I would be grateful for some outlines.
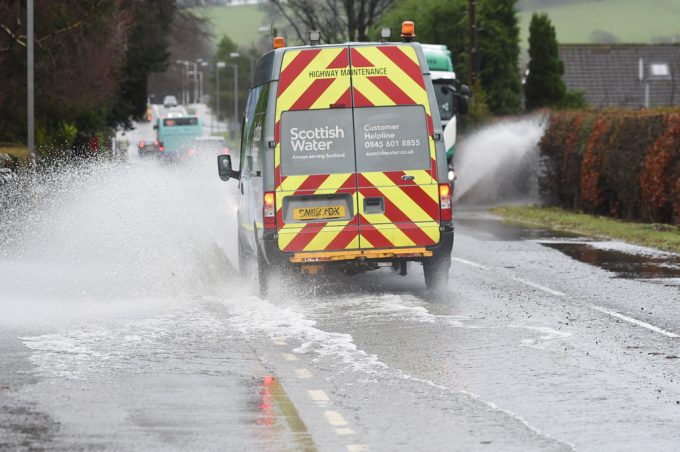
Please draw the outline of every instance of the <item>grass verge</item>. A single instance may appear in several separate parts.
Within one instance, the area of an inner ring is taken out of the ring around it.
[[[551,207],[525,206],[504,206],[491,209],[492,213],[499,215],[509,222],[528,226],[548,228],[553,230],[573,232],[578,234],[616,239],[630,243],[680,253],[680,227],[666,224],[649,224],[626,222],[604,217],[598,217]]]
[[[30,158],[30,154],[27,147],[22,145],[6,144],[0,143],[0,153],[8,154],[18,160],[19,164],[25,166],[29,164]]]

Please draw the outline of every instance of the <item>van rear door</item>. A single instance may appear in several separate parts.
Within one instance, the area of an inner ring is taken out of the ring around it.
[[[358,192],[357,199],[361,249],[424,246],[439,243],[439,205],[435,146],[430,105],[421,69],[415,49],[411,46],[385,45],[352,46],[350,56],[354,113]]]
[[[277,91],[276,116],[275,184],[277,213],[278,245],[280,250],[286,252],[333,251],[359,248],[358,215],[350,73],[349,68],[349,48],[345,46],[288,50],[284,53]]]

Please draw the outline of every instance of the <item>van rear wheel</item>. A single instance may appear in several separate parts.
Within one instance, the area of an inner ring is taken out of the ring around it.
[[[269,265],[263,255],[262,251],[258,247],[257,256],[258,284],[258,290],[260,296],[266,296],[268,292],[268,287],[270,270]]]
[[[239,273],[243,278],[247,277],[248,271],[247,272],[248,259],[248,255],[245,243],[241,233],[240,228],[239,228],[237,241],[238,249],[238,259]]]
[[[423,267],[425,283],[426,287],[431,290],[441,290],[448,286],[449,278],[449,272],[451,265],[451,260],[450,256],[438,257],[435,256],[423,261]]]

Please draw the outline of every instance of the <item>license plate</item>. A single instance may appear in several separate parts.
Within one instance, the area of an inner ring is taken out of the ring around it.
[[[342,218],[346,216],[346,211],[345,206],[318,206],[312,207],[297,208],[293,209],[293,218],[296,220],[310,220],[331,219]]]

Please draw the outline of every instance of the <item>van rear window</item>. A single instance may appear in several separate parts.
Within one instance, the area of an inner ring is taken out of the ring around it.
[[[169,118],[163,119],[163,125],[166,127],[182,126],[193,125],[198,125],[198,118],[194,117],[182,117],[178,118]]]
[[[291,111],[283,112],[281,120],[281,176],[321,174],[332,174],[353,173],[355,169],[354,152],[354,137],[352,123],[352,109],[329,109],[325,110],[313,110]]]
[[[371,107],[355,109],[357,172],[396,171],[426,169],[430,167],[430,158],[427,122],[424,108],[419,105],[403,106]]]

